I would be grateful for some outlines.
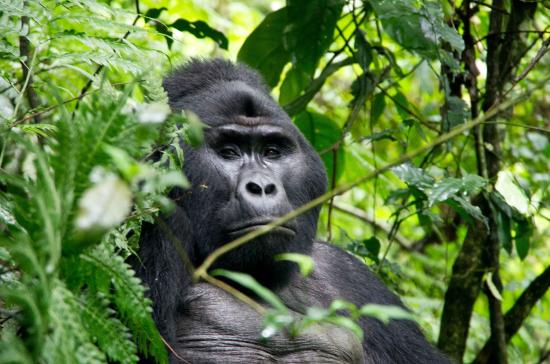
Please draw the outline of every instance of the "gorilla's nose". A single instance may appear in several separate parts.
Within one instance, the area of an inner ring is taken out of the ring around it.
[[[278,180],[272,176],[264,172],[251,171],[242,175],[237,187],[237,195],[240,200],[256,208],[261,207],[266,207],[270,208],[279,207],[278,204],[283,203],[284,197],[282,186]]]
[[[253,195],[256,195],[261,196],[262,194],[269,195],[273,195],[277,193],[277,188],[275,184],[268,181],[264,183],[261,183],[264,181],[250,181],[246,183],[245,187],[247,192]]]

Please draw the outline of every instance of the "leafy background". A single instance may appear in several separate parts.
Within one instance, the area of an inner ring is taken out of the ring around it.
[[[459,362],[542,363],[550,358],[550,300],[546,293],[550,284],[549,231],[549,73],[549,4],[518,1],[438,1],[390,0],[246,1],[0,0],[0,363],[135,362],[141,354],[165,363],[167,347],[153,325],[145,289],[125,261],[136,251],[141,221],[153,221],[159,212],[171,209],[165,194],[172,186],[186,187],[187,181],[180,171],[184,157],[176,142],[180,138],[200,143],[201,123],[181,115],[170,115],[160,82],[164,73],[192,56],[221,57],[246,63],[260,71],[276,97],[324,160],[331,188],[362,181],[324,205],[317,235],[356,254],[407,302],[428,338]],[[410,160],[365,181],[363,177],[422,147]],[[312,312],[310,317],[332,318],[337,309],[356,310],[337,300],[326,312]],[[436,138],[462,126],[464,130],[441,144]],[[503,102],[514,102],[490,116],[479,120]],[[169,145],[155,164],[147,158]],[[277,318],[267,315],[266,326]],[[484,121],[470,128],[470,120]],[[278,305],[276,296],[265,299]]]

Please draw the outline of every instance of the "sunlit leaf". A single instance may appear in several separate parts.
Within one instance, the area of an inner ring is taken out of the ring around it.
[[[495,189],[503,196],[507,204],[511,206],[515,209],[522,214],[527,215],[529,212],[529,200],[525,193],[517,184],[514,177],[510,172],[506,171],[500,171],[498,174],[497,181],[495,185]]]
[[[388,305],[368,304],[361,307],[359,311],[361,315],[375,318],[387,324],[390,320],[397,319],[403,319],[414,320],[412,314],[401,307]]]
[[[275,259],[278,261],[288,261],[293,262],[298,264],[300,272],[302,276],[306,277],[313,271],[314,267],[314,262],[313,258],[307,255],[300,254],[296,253],[284,253],[276,256]]]
[[[130,211],[132,203],[132,195],[130,190],[124,181],[115,176],[109,176],[102,181],[94,185],[85,191],[79,202],[79,209],[75,223],[76,227],[81,230],[106,230],[119,224],[124,220]]]
[[[495,285],[492,278],[493,274],[494,273],[490,272],[486,275],[485,283],[486,282],[490,292],[497,300],[502,301],[502,297],[498,289]]]

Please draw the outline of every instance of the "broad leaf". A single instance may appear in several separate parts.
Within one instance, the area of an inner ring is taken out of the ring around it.
[[[443,43],[447,44],[454,49],[461,52],[464,48],[463,41],[456,31],[448,26],[443,19],[443,14],[439,4],[427,2],[418,2],[414,0],[374,0],[370,2],[382,23],[384,29],[391,37],[405,48],[418,53],[425,57],[432,58],[436,58]]]
[[[344,4],[343,0],[320,0],[316,1],[288,0],[287,3],[289,25],[285,30],[284,36],[286,49],[293,55],[292,61],[295,67],[299,67],[306,73],[312,77],[315,71],[318,61],[332,43],[334,30]]]
[[[342,132],[339,126],[331,119],[323,115],[314,112],[304,111],[293,120],[296,125],[313,146],[317,152],[321,152],[321,157],[325,165],[329,179],[329,185],[332,185],[333,175],[337,181],[344,169],[345,159],[343,146],[339,145],[335,151],[330,147],[334,147],[337,142],[341,141]],[[334,171],[334,163],[336,160],[336,171]]]
[[[290,55],[283,43],[283,33],[288,22],[287,9],[283,8],[275,12],[268,14],[266,17],[245,41],[238,54],[238,61],[247,64],[260,72],[269,86],[274,87],[278,84],[281,73],[284,67],[290,60]]]

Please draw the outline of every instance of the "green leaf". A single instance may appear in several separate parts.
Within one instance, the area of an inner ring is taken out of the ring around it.
[[[195,37],[200,39],[205,38],[209,38],[213,40],[223,49],[228,49],[228,40],[225,35],[221,32],[211,27],[205,22],[201,20],[192,22],[180,18],[173,23],[168,26],[176,29],[183,32],[188,32],[194,35]]]
[[[403,319],[414,320],[412,314],[403,308],[398,306],[387,305],[371,304],[367,304],[362,306],[359,311],[362,316],[366,316],[375,318],[387,324],[390,320],[397,319]]]
[[[507,204],[517,210],[520,214],[525,215],[529,215],[529,199],[523,190],[518,185],[515,180],[514,176],[508,171],[500,171],[498,174],[497,181],[495,185],[495,189],[502,195]]]
[[[450,28],[444,21],[443,14],[439,4],[434,2],[418,2],[414,0],[375,0],[370,2],[382,24],[385,31],[397,42],[405,48],[416,52],[425,57],[432,58],[436,58],[439,50],[444,43],[448,44],[454,49],[460,52],[464,49],[464,44],[461,38],[454,29]]]
[[[483,222],[487,231],[489,228],[487,218],[483,214],[480,208],[471,204],[470,200],[460,196],[456,195],[449,199],[444,202],[452,207],[464,218],[472,217],[477,220]]]
[[[283,44],[283,34],[287,25],[288,17],[287,8],[283,8],[275,12],[268,14],[260,24],[248,37],[239,51],[237,58],[239,62],[245,63],[259,71],[262,75],[269,86],[274,87],[278,84],[281,73],[284,67],[290,60],[290,54]]]
[[[468,105],[460,98],[453,96],[447,97],[447,121],[446,130],[452,129],[458,125],[462,124],[468,120],[470,115]]]
[[[354,333],[362,342],[363,336],[363,331],[360,325],[350,318],[349,317],[341,316],[335,316],[328,318],[326,321],[336,325],[347,329]]]
[[[392,99],[396,107],[398,113],[402,119],[406,119],[410,118],[411,115],[408,110],[410,107],[409,103],[406,97],[402,92],[398,90],[395,94]]]
[[[502,301],[502,297],[498,289],[495,285],[492,278],[493,274],[492,272],[489,272],[486,277],[485,281],[489,290],[493,296],[494,297],[499,301]]]
[[[302,276],[306,277],[313,271],[314,267],[314,262],[313,258],[307,255],[295,253],[283,253],[275,256],[275,261],[290,261],[298,264]]]
[[[285,78],[280,88],[279,102],[281,105],[285,105],[297,98],[306,87],[311,83],[311,79],[310,75],[305,72],[302,68],[293,66],[287,73]]]
[[[353,98],[350,103],[351,107],[362,107],[369,96],[373,93],[375,86],[373,82],[374,75],[369,71],[367,71],[358,76],[353,82],[351,86],[351,91]]]
[[[234,281],[244,287],[249,289],[259,296],[259,297],[272,306],[277,310],[282,312],[287,311],[286,307],[279,297],[278,297],[271,291],[262,285],[251,276],[250,275],[238,272],[235,272],[223,269],[216,269],[210,273],[213,276],[222,276]]]
[[[119,320],[115,317],[115,313],[109,306],[110,303],[105,296],[98,294],[96,298],[89,295],[84,295],[82,300],[76,302],[79,313],[86,327],[87,331],[93,334],[98,346],[112,361],[131,364],[136,362],[137,358],[137,350],[136,346],[132,341],[130,333],[127,327]]]
[[[463,192],[467,194],[472,194],[478,192],[482,187],[486,185],[486,182],[483,178],[476,175],[467,175],[461,179],[455,178],[445,178],[440,181],[434,183],[432,187],[426,190],[430,206],[436,203],[444,201],[456,195],[460,192]]]
[[[426,190],[431,188],[435,182],[434,178],[425,173],[422,169],[415,167],[409,163],[405,163],[392,168],[392,172],[399,178],[410,186],[414,186],[420,190]]]
[[[464,217],[472,217],[484,223],[488,227],[487,219],[483,215],[481,211],[477,206],[473,206],[466,196],[477,192],[487,183],[484,179],[476,175],[467,175],[460,179],[451,177],[442,179],[438,181],[421,169],[408,164],[403,164],[392,169],[394,173],[411,187],[418,191],[414,196],[421,201],[427,199],[428,207],[443,202],[452,207]]]
[[[292,56],[292,61],[294,66],[301,69],[312,78],[319,60],[325,53],[332,42],[336,23],[342,11],[343,6],[345,2],[341,0],[320,0],[314,1],[292,0],[287,0],[288,18],[288,25],[285,29],[284,33],[284,40],[285,48],[289,51]]]
[[[522,261],[527,255],[530,247],[530,239],[533,233],[533,229],[531,224],[528,219],[525,219],[520,221],[516,221],[515,229],[516,231],[515,238],[516,252]]]
[[[375,261],[377,262],[379,261],[378,257],[380,250],[381,244],[379,240],[379,239],[374,236],[371,237],[371,238],[363,240],[362,244],[367,250]]]
[[[344,150],[341,144],[337,148],[335,154],[334,150],[328,150],[341,140],[342,131],[338,125],[331,119],[321,114],[310,111],[304,111],[295,117],[294,122],[299,129],[312,145],[317,152],[324,152],[321,156],[325,166],[329,180],[329,185],[333,186],[333,175],[335,175],[336,182],[343,173],[345,162],[345,157]],[[334,173],[334,163],[336,160],[336,173]]]
[[[374,125],[375,124],[383,113],[386,107],[385,96],[382,92],[375,94],[372,102],[371,117],[371,121]]]
[[[77,276],[70,278],[76,281],[72,284],[77,287],[84,284],[90,288],[110,297],[122,321],[131,331],[140,352],[153,357],[160,363],[167,363],[166,349],[151,316],[151,301],[145,297],[145,289],[140,279],[136,277],[134,272],[121,256],[114,253],[113,247],[106,244],[97,245],[90,253],[81,254],[78,258],[78,265],[71,264],[73,274],[78,272]]]
[[[357,29],[355,33],[354,39],[354,43],[356,51],[356,56],[357,60],[363,71],[363,73],[367,71],[373,59],[372,48],[371,44],[366,40],[364,32],[360,29]]]
[[[204,129],[210,127],[201,121],[197,115],[190,111],[185,111],[185,115],[187,123],[185,124],[184,135],[186,142],[193,147],[196,148],[200,146],[204,143]]]
[[[55,125],[49,124],[25,124],[18,126],[19,127],[17,128],[26,133],[38,135],[44,137],[48,137],[52,135],[57,129]]]
[[[511,253],[512,247],[511,224],[511,220],[509,216],[499,209],[497,211],[497,231],[499,240],[505,250],[509,253]]]
[[[163,36],[164,36],[165,40],[166,40],[168,49],[171,49],[174,40],[173,39],[173,31],[169,30],[168,26],[163,23],[159,22],[154,22],[154,26],[156,31]]]
[[[152,19],[157,19],[163,11],[167,10],[167,8],[166,7],[162,7],[160,8],[152,8],[148,9],[144,16],[144,17],[146,21],[150,21]]]

